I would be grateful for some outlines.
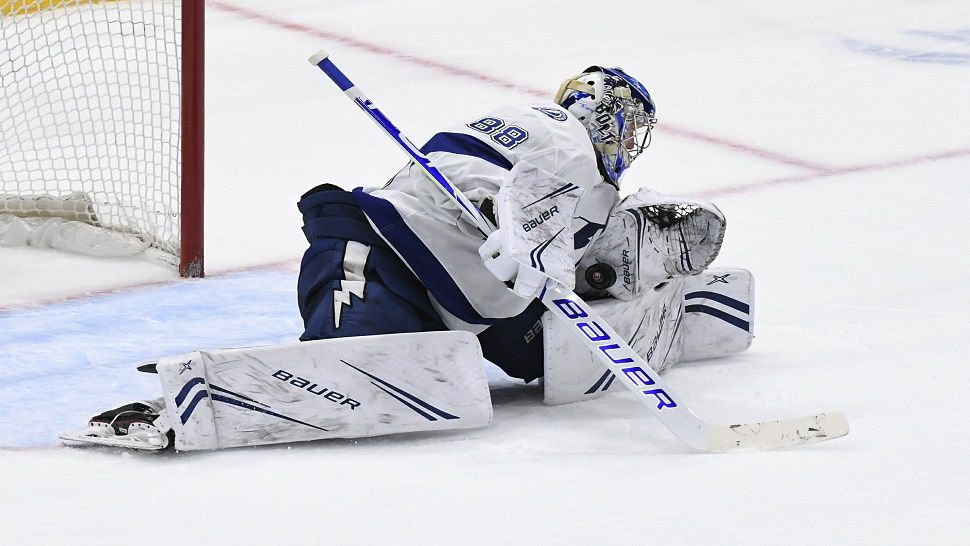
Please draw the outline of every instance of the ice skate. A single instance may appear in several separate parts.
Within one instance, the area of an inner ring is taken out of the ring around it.
[[[70,444],[91,444],[142,450],[162,450],[171,445],[170,427],[166,427],[159,422],[160,401],[158,402],[135,402],[102,413],[91,418],[87,426],[80,430],[60,435],[61,439]]]

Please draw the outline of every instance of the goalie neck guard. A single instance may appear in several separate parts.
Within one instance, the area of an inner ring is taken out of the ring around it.
[[[655,123],[655,106],[645,86],[619,68],[591,66],[582,73],[564,81],[555,97],[555,102],[577,117],[586,127],[596,152],[598,165],[604,178],[618,188],[620,176],[649,144],[651,131]]]

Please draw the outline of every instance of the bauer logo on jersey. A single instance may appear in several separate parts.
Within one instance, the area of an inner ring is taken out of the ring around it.
[[[568,118],[566,114],[563,110],[556,108],[552,107],[538,106],[534,106],[533,109],[542,113],[554,120],[561,122],[565,122]]]

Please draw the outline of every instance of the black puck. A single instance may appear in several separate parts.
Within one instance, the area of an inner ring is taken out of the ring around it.
[[[585,273],[585,278],[590,287],[597,290],[604,290],[614,285],[616,281],[616,272],[610,265],[603,263],[598,263],[589,267]]]

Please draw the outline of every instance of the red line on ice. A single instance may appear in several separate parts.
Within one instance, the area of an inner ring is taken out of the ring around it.
[[[774,186],[811,181],[826,177],[901,168],[934,161],[966,157],[970,157],[970,148],[965,148],[943,152],[927,154],[886,162],[859,165],[829,170],[822,172],[782,177],[701,192],[706,197],[720,196],[747,192]]]
[[[297,32],[335,42],[377,55],[387,56],[451,75],[475,80],[486,84],[543,99],[550,99],[552,94],[550,90],[533,88],[454,65],[415,55],[363,40],[275,17],[218,0],[208,0],[207,5],[247,19],[256,21],[279,28]],[[829,167],[710,135],[664,122],[658,126],[658,131],[690,140],[698,141],[754,156],[765,160],[818,172],[827,172]]]
[[[701,192],[702,196],[711,197],[743,193],[769,187],[810,181],[825,177],[906,167],[933,161],[970,157],[970,148],[931,154],[927,154],[888,162],[861,165],[829,170],[825,172],[783,177]],[[181,282],[198,282],[198,279],[173,279],[175,280],[150,282],[90,292],[84,294],[41,300],[18,305],[0,306],[0,313],[62,303],[159,286],[165,286]],[[217,277],[250,271],[262,271],[275,269],[296,271],[300,260],[295,259],[283,261],[228,269],[208,274],[208,277]]]
[[[779,184],[805,181],[836,175],[903,167],[929,161],[962,157],[970,154],[970,150],[962,149],[873,164],[843,167],[831,167],[713,136],[689,129],[664,123],[657,129],[671,135],[702,142],[754,156],[777,163],[804,169],[812,172],[804,174],[751,183],[710,191],[705,195],[718,195],[742,192]],[[546,90],[521,85],[479,72],[401,51],[341,34],[282,19],[235,5],[222,0],[207,0],[207,5],[247,19],[257,21],[268,25],[317,37],[379,55],[387,56],[455,76],[467,78],[498,87],[540,98],[549,98],[550,93]]]
[[[803,168],[813,172],[743,184],[702,192],[704,196],[710,197],[748,192],[768,187],[816,180],[825,177],[900,168],[933,161],[960,158],[970,156],[970,149],[959,149],[891,161],[838,168],[831,168],[686,129],[665,124],[663,130],[672,135],[708,143],[787,165]],[[207,5],[229,12],[247,19],[254,20],[273,26],[322,38],[376,54],[389,56],[452,75],[469,78],[491,85],[541,98],[549,98],[546,91],[517,84],[470,70],[406,53],[339,34],[272,17],[218,0],[207,0]],[[20,305],[0,306],[0,313],[41,306],[61,303],[158,286],[163,286],[183,282],[197,282],[193,280],[176,279],[169,281],[157,281],[91,292],[79,295],[47,299]],[[294,269],[299,262],[294,260],[229,269],[210,274],[209,278],[255,270]]]
[[[39,307],[61,304],[115,294],[119,294],[147,288],[167,286],[185,282],[201,282],[205,279],[184,279],[176,277],[170,280],[163,280],[137,283],[130,285],[90,291],[80,294],[36,300],[20,304],[0,305],[0,314]],[[206,278],[215,278],[253,271],[268,271],[276,269],[283,271],[297,271],[299,266],[299,258],[277,262],[267,263],[206,272]],[[178,274],[174,270],[173,275]]]

